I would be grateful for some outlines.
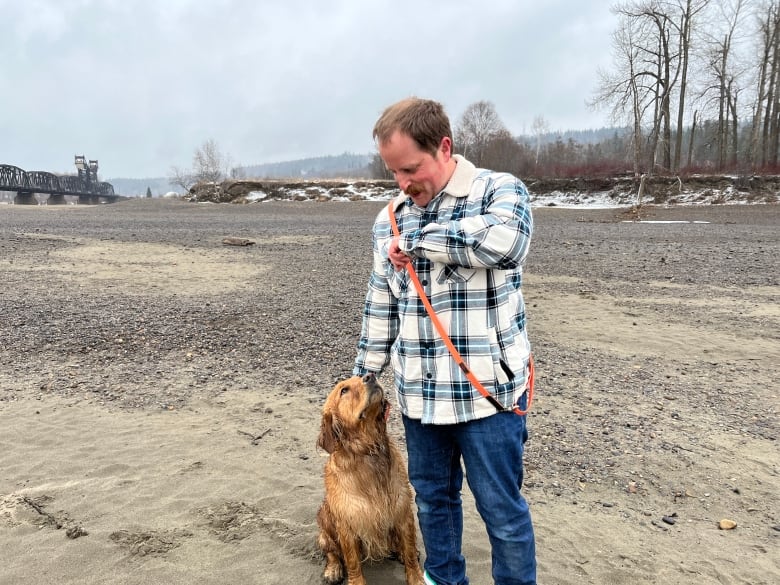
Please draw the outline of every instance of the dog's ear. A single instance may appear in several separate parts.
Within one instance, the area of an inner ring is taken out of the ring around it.
[[[334,425],[332,413],[328,412],[322,415],[321,427],[319,436],[317,442],[317,446],[323,449],[328,453],[332,453],[335,449],[339,441],[338,434],[338,429],[334,427]]]

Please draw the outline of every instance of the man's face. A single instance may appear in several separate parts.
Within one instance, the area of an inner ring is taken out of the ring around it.
[[[389,171],[393,173],[394,177],[402,191],[409,195],[416,205],[424,207],[445,187],[452,173],[451,164],[451,140],[447,137],[443,138],[440,144],[435,156],[421,149],[411,137],[396,130],[388,140],[379,144],[379,154]]]

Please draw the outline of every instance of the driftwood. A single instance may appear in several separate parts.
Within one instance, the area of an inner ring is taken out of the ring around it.
[[[221,242],[226,245],[239,246],[245,246],[254,245],[255,241],[246,238],[232,237],[225,237]]]

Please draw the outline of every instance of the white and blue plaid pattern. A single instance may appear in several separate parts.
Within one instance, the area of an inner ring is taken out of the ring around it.
[[[525,308],[521,290],[522,264],[528,251],[533,225],[528,192],[524,184],[512,175],[479,169],[458,155],[458,164],[449,184],[423,209],[401,194],[393,202],[401,237],[401,248],[412,256],[416,271],[435,310],[465,362],[488,391],[507,409],[516,404],[524,391],[530,348],[525,326]],[[392,234],[387,207],[380,212],[373,227],[373,270],[370,276],[354,373],[380,372],[392,361],[397,396],[402,413],[425,423],[451,424],[494,415],[496,408],[480,395],[457,365],[434,328],[406,270],[395,271],[387,256]]]

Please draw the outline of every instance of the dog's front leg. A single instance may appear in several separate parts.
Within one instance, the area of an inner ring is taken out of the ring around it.
[[[361,561],[361,548],[360,541],[352,535],[344,533],[340,531],[339,538],[342,554],[347,576],[347,585],[367,585],[362,572]]]
[[[407,585],[424,585],[424,580],[422,570],[419,563],[418,551],[416,545],[416,530],[413,518],[412,511],[404,515],[404,519],[399,527],[397,549],[400,555],[400,559],[404,565],[405,571],[405,576]]]
[[[335,585],[341,583],[344,579],[341,550],[337,542],[338,537],[328,503],[324,501],[317,515],[317,522],[320,528],[318,539],[318,543],[326,558],[326,566],[323,573],[323,582],[327,585]]]

